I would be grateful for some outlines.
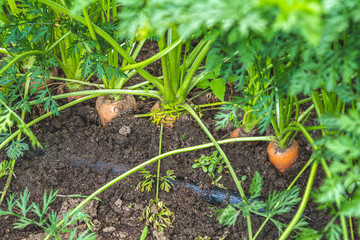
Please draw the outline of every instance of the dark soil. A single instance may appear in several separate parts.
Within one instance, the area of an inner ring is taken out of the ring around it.
[[[45,149],[29,151],[16,162],[16,175],[11,184],[8,195],[28,188],[31,193],[31,201],[41,202],[44,190],[59,189],[59,195],[89,195],[108,182],[118,176],[106,165],[99,172],[87,166],[73,167],[75,159],[81,159],[95,163],[104,162],[123,166],[129,169],[149,159],[158,155],[160,127],[153,125],[148,118],[135,118],[134,114],[147,113],[155,102],[150,99],[146,101],[138,101],[138,109],[134,112],[125,112],[106,127],[101,127],[95,108],[95,99],[65,110],[59,116],[44,120],[31,128]],[[175,186],[169,193],[161,191],[160,197],[176,216],[172,226],[160,233],[151,228],[147,239],[194,239],[207,236],[211,239],[243,239],[247,237],[247,229],[246,220],[240,216],[234,227],[224,227],[219,224],[213,210],[227,206],[227,201],[217,205],[206,201],[188,188]],[[151,192],[140,193],[135,189],[142,177],[140,173],[135,173],[114,185],[98,196],[103,202],[94,200],[85,207],[94,225],[93,230],[99,235],[98,239],[139,239],[145,223],[138,220],[150,199],[155,199],[155,186]],[[254,146],[247,143],[236,143],[224,145],[223,148],[239,178],[246,176],[243,186],[247,190],[256,171],[262,176],[264,183],[261,195],[266,198],[271,191],[284,191],[311,156],[311,148],[305,138],[298,134],[297,139],[300,146],[300,156],[296,163],[282,175],[269,163],[266,151],[267,143],[262,142]],[[173,128],[166,127],[163,133],[162,152],[211,142],[195,121],[189,115],[182,115],[175,123]],[[209,176],[200,169],[193,170],[191,166],[201,154],[210,155],[216,148],[211,148],[191,152],[183,153],[165,158],[161,161],[161,175],[171,168],[178,178],[197,183],[203,190],[215,187]],[[29,226],[21,230],[12,229],[15,217],[1,217],[0,239],[41,239],[45,236],[41,228]],[[314,204],[310,202],[305,215],[312,228],[320,229],[327,223],[325,215],[317,211]],[[207,111],[202,119],[217,140],[230,137],[231,128],[215,131],[214,112]],[[75,207],[83,198],[58,197],[52,205],[52,209],[59,212],[65,212]],[[257,239],[278,239],[278,230],[270,221]],[[229,173],[225,169],[220,183],[229,190],[236,191],[236,187]],[[309,173],[309,168],[299,179],[297,183],[303,192]],[[253,231],[254,233],[265,219],[256,216],[252,216]],[[319,170],[314,184],[315,188],[320,186],[324,174]],[[295,212],[296,206],[293,211],[277,220],[288,223]],[[152,174],[156,173],[157,163],[146,167]],[[0,183],[1,190],[5,184],[6,178],[1,178]],[[81,222],[79,229],[86,229],[85,224]],[[1,209],[7,207],[3,202]],[[4,151],[0,155],[4,157]]]
[[[80,194],[88,195],[115,177],[106,167],[97,173],[88,167],[72,167],[71,163],[77,158],[85,159],[94,162],[110,162],[131,168],[157,155],[159,150],[159,139],[160,127],[153,125],[148,118],[134,118],[134,112],[123,114],[107,127],[101,127],[94,108],[94,100],[63,111],[60,116],[45,120],[32,129],[45,149],[27,152],[24,157],[18,160],[16,167],[16,176],[11,185],[9,193],[21,192],[26,188],[30,189],[32,201],[41,201],[44,190],[60,189],[59,194],[64,195]],[[99,196],[104,203],[94,201],[90,215],[100,239],[139,239],[144,223],[139,221],[142,212],[151,198],[155,198],[155,190],[139,194],[135,189],[141,178],[140,174],[136,173],[113,186]],[[175,220],[172,227],[164,230],[165,239],[194,239],[198,236],[208,236],[212,239],[244,239],[247,235],[246,223],[241,217],[234,227],[222,227],[217,221],[210,207],[220,208],[226,206],[226,201],[221,205],[214,205],[202,200],[199,195],[186,188],[176,187],[168,193],[161,192],[160,197],[175,214]],[[284,190],[306,162],[311,154],[306,140],[301,137],[297,139],[301,148],[301,154],[294,166],[283,175],[279,174],[267,159],[265,142],[254,146],[247,143],[233,143],[223,147],[239,178],[244,175],[249,179],[242,184],[247,189],[256,170],[264,179],[263,196],[267,196],[273,190]],[[162,152],[209,142],[206,136],[191,117],[183,114],[172,128],[164,128]],[[162,162],[162,174],[171,168],[177,177],[197,183],[203,189],[214,188],[211,179],[199,169],[194,170],[190,167],[201,154],[211,155],[215,148],[185,153],[165,158]],[[12,230],[13,217],[1,217],[2,226],[0,232],[1,239],[27,239],[32,235],[41,233],[41,229],[29,226],[23,230]],[[211,112],[202,118],[217,139],[225,139],[230,131],[215,131]],[[69,200],[79,204],[79,200],[60,197],[54,202],[53,210],[71,210],[63,205],[69,205]],[[278,232],[270,222],[258,239],[276,239]],[[320,228],[319,215],[311,206],[307,218],[314,228]],[[227,189],[236,190],[235,185],[228,172],[224,172],[221,182]],[[154,103],[139,102],[139,107],[136,113],[146,113]],[[298,181],[299,186],[304,190],[308,170]],[[262,218],[252,217],[254,230],[261,224]],[[145,168],[155,174],[157,163]],[[322,174],[320,171],[314,186],[319,186]],[[291,215],[280,220],[288,221]],[[4,179],[1,179],[1,188],[4,184]],[[128,207],[135,202],[135,207]]]

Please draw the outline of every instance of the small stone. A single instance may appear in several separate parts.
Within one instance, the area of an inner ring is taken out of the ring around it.
[[[128,239],[128,233],[124,232],[120,232],[119,235],[119,239]]]
[[[115,212],[120,213],[122,212],[122,208],[121,207],[123,203],[124,202],[120,199],[117,199],[111,207],[112,207],[112,208]]]
[[[138,221],[133,217],[129,217],[131,218],[121,218],[121,224],[127,225],[130,226],[134,226],[134,222],[135,223]]]
[[[115,227],[110,226],[112,227],[107,227],[102,230],[104,233],[108,233],[113,232],[116,230]]]
[[[60,210],[59,213],[61,213],[60,217],[59,215],[60,221],[64,215],[61,214],[66,213],[65,214],[82,202],[82,199],[68,198],[66,198],[63,202]],[[86,214],[90,216],[88,218],[91,220],[95,217],[97,216],[97,212],[98,202],[97,200],[91,200],[90,202],[85,205],[81,211],[84,212],[86,211]]]
[[[183,230],[184,235],[188,236],[192,234],[192,229],[187,228]]]
[[[155,231],[157,230],[153,231],[153,234],[156,240],[166,240],[168,239],[165,235],[163,231]]]
[[[23,238],[20,240],[35,240],[42,239],[46,237],[46,234],[44,233],[41,233],[37,234],[30,234],[27,238]]]
[[[85,124],[83,120],[78,116],[75,116],[73,120],[72,121],[75,127],[83,127]]]
[[[144,206],[141,204],[137,204],[134,206],[134,210],[139,211],[143,211],[144,210]]]
[[[117,199],[115,203],[114,203],[119,209],[122,205],[122,200],[121,199]]]
[[[92,228],[94,232],[95,230],[95,232],[99,230],[100,228],[101,230],[101,222],[97,219],[95,219],[91,222],[93,223],[93,227]]]
[[[126,136],[130,134],[131,132],[131,128],[128,126],[122,126],[119,130],[119,134],[121,135],[125,135]]]

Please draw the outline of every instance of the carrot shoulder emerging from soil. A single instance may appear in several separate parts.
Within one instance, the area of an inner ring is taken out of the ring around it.
[[[286,149],[280,149],[275,142],[270,142],[267,148],[269,159],[272,164],[277,168],[279,172],[284,173],[286,169],[290,168],[296,160],[298,157],[298,150],[299,146],[297,141],[295,139],[291,141],[293,142],[292,143],[290,147]]]
[[[86,96],[87,95],[80,95],[76,96],[72,96],[67,98],[67,101],[70,102],[74,101]]]
[[[119,101],[115,101],[115,102],[110,100],[105,96],[101,96],[97,98],[96,105],[96,109],[99,115],[101,123],[104,127],[108,123],[113,119],[118,116],[121,111],[129,109],[136,110],[137,107],[135,97],[131,95],[123,95],[121,99]]]
[[[58,72],[57,68],[53,68],[51,69],[50,70],[50,77],[56,77],[58,76]],[[29,88],[30,90],[34,88],[36,83],[40,82],[37,80],[33,80],[35,81],[31,81]],[[47,78],[46,80],[45,78],[46,85],[48,85],[53,82],[53,80],[49,78]],[[44,82],[42,82],[41,85],[38,90],[44,90],[46,87]],[[22,84],[23,88],[25,85],[26,84]]]
[[[248,137],[250,137],[254,135],[250,133],[247,133],[247,132],[242,129],[244,128],[238,128],[234,129],[231,133],[230,138]],[[249,141],[248,143],[252,145],[253,146],[255,146],[260,142],[256,141]]]

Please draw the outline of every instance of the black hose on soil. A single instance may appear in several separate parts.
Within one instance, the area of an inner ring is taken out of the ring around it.
[[[175,181],[170,180],[175,186],[184,187],[189,189],[195,193],[199,194],[203,200],[209,202],[209,203],[218,205],[223,203],[234,204],[238,204],[243,202],[242,198],[237,192],[216,187],[212,189],[201,189],[196,183],[182,179],[177,177]],[[99,172],[103,170],[107,170],[111,173],[116,175],[120,175],[128,171],[130,168],[126,166],[117,165],[112,163],[108,163],[101,161],[95,163],[89,160],[79,157],[74,156],[69,159],[70,165],[74,167],[88,167],[94,171]],[[311,219],[310,215],[312,215],[309,211],[305,211],[307,219]],[[265,214],[265,209],[259,209],[258,211]],[[295,212],[292,209],[291,212]]]
[[[195,193],[199,194],[203,200],[213,204],[223,204],[221,203],[238,204],[244,202],[237,192],[223,189],[218,187],[214,187],[213,189],[201,189],[196,183],[182,179],[177,177],[175,181],[171,181],[175,186],[184,187],[189,189]],[[86,159],[82,157],[73,156],[69,158],[69,165],[73,167],[87,167],[96,172],[107,170],[112,174],[116,175],[120,175],[126,172],[130,169],[128,166],[119,165],[112,163],[108,163],[101,161],[95,163],[90,160]],[[37,157],[41,156],[45,154],[45,149],[37,149],[30,152],[29,157]],[[307,219],[313,219],[309,216],[313,215],[309,211],[305,211]],[[258,211],[264,213],[266,209],[262,209]]]
[[[216,187],[212,189],[202,189],[194,183],[185,180],[177,177],[175,181],[171,181],[175,186],[184,187],[189,189],[196,193],[200,194],[203,200],[207,201],[214,204],[220,204],[225,201],[231,204],[238,204],[242,202],[240,195],[233,191],[226,190]],[[96,172],[99,172],[103,170],[109,170],[113,174],[120,175],[131,169],[125,166],[116,165],[116,164],[99,161],[95,163],[89,160],[79,157],[74,156],[69,159],[70,165],[74,167],[82,167],[86,166]]]

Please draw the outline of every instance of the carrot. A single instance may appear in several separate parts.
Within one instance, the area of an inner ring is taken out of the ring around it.
[[[242,129],[241,128],[237,128],[233,130],[230,136],[230,138],[237,138],[242,136]]]
[[[81,98],[85,96],[86,95],[78,95],[80,96],[76,96],[68,97],[67,100],[68,102],[72,102],[73,101]]]
[[[101,123],[104,127],[108,123],[113,119],[118,116],[120,112],[124,110],[131,109],[136,110],[137,107],[135,97],[131,95],[123,95],[121,99],[122,100],[116,101],[114,102],[110,100],[105,96],[101,96],[97,98],[96,105],[96,109],[99,115]]]
[[[153,106],[151,109],[151,111],[153,111],[157,109],[160,109],[160,103],[158,100]]]
[[[292,141],[292,145],[288,148],[284,150],[280,149],[275,142],[271,142],[268,146],[267,150],[270,161],[278,170],[280,172],[283,174],[285,170],[291,167],[298,157],[298,150],[299,146],[297,141],[294,138]]]
[[[51,69],[50,70],[50,76],[53,77],[57,77],[58,75],[58,71],[56,67]],[[31,81],[30,84],[29,88],[30,90],[34,88],[36,83],[38,83],[38,81]],[[45,83],[42,82],[40,88],[37,90],[44,90],[45,88]],[[53,80],[51,79],[45,79],[46,84],[49,85]],[[21,85],[24,86],[25,86],[25,84]]]
[[[237,128],[233,130],[230,136],[230,138],[246,137],[251,136],[253,135],[251,131],[248,134],[247,132],[242,129],[244,128]],[[250,141],[249,143],[254,146],[255,146],[260,142],[256,141]]]
[[[63,86],[65,87],[66,86],[69,92],[71,92],[80,91],[85,89],[85,86],[81,84],[77,83],[67,83],[67,84]],[[81,98],[85,96],[86,95],[80,95],[76,96],[72,96],[67,98],[68,102],[70,102]]]
[[[55,67],[51,69],[50,70],[50,76],[53,77],[58,77],[59,76],[58,71],[59,70]]]

